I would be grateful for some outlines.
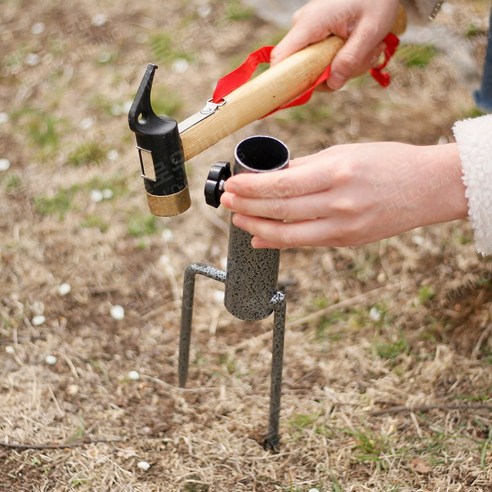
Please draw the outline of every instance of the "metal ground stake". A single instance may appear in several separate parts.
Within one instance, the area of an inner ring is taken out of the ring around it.
[[[209,265],[196,263],[189,265],[185,271],[184,279],[178,367],[180,387],[184,387],[187,381],[192,325],[193,305],[196,275],[200,275],[225,283],[224,305],[228,311],[241,320],[262,320],[274,313],[269,421],[268,432],[264,442],[264,448],[277,451],[280,443],[279,430],[286,309],[286,296],[277,289],[280,251],[273,249],[254,249],[251,245],[251,235],[235,226],[231,220],[226,272]],[[287,147],[277,139],[265,136],[255,136],[244,140],[237,145],[235,152],[234,174],[249,172],[271,172],[287,167],[289,160],[289,153]],[[215,165],[207,181],[206,190],[207,203],[218,207],[224,180],[230,175],[228,162]]]

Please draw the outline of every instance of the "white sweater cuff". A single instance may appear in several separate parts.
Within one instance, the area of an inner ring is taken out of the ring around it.
[[[466,197],[468,201],[469,217],[474,230],[475,242],[478,251],[484,255],[492,254],[492,114],[480,117],[456,122],[453,129],[458,146],[462,165],[463,181],[466,187]]]

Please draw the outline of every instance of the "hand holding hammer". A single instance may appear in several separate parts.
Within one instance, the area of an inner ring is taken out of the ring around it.
[[[336,36],[331,36],[291,55],[232,92],[219,104],[208,104],[198,113],[179,125],[173,119],[156,115],[151,106],[151,90],[156,66],[149,63],[129,113],[129,123],[131,130],[135,132],[141,168],[151,213],[158,216],[173,216],[185,212],[191,204],[184,163],[224,138],[250,123],[267,115],[307,91],[317,80],[344,44],[344,40]],[[401,8],[392,32],[396,34],[402,33],[406,26],[405,11]]]

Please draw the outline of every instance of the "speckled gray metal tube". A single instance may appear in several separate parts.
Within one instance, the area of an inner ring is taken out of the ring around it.
[[[252,235],[236,227],[231,221],[229,241],[224,303],[228,311],[239,319],[246,320],[260,320],[269,316],[273,310],[271,300],[277,291],[280,251],[272,249],[254,249],[251,245]],[[254,136],[241,141],[236,147],[233,174],[269,172],[286,168],[289,161],[289,152],[287,148],[281,141],[269,136]]]

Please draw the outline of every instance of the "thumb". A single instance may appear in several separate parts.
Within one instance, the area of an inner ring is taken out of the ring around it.
[[[305,26],[300,27],[293,27],[271,52],[271,65],[275,65],[292,54],[316,42],[320,41],[330,34],[329,31],[322,36],[313,37],[313,33]]]
[[[336,55],[332,63],[331,74],[327,82],[328,87],[333,90],[338,90],[359,70],[371,51],[381,41],[372,28],[359,25],[348,38],[345,44]]]

